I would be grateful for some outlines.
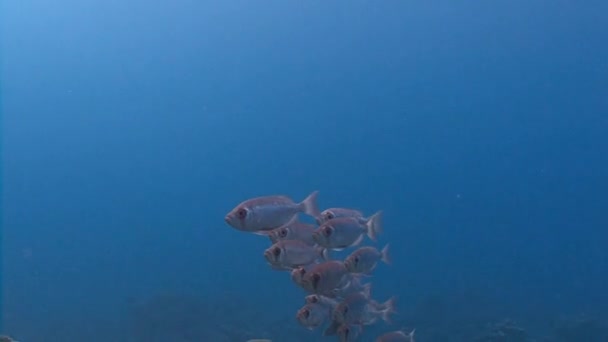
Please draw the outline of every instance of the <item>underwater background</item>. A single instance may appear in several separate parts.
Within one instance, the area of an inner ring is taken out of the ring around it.
[[[262,254],[269,240],[231,228],[224,221],[224,215],[245,198],[283,193],[298,202],[317,189],[321,209],[336,206],[357,208],[368,214],[383,209],[385,227],[377,245],[390,243],[393,263],[379,265],[372,278],[374,296],[382,300],[396,294],[398,313],[390,325],[383,322],[366,329],[360,341],[371,341],[383,331],[416,328],[416,341],[554,341],[608,342],[608,43],[608,1],[279,1],[5,0],[1,3],[2,205],[2,332],[22,342],[145,342],[244,341],[261,337],[276,341],[333,341],[301,327],[294,318],[304,295],[285,274],[269,268]]]

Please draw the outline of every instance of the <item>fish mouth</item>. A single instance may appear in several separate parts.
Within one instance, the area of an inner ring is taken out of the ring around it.
[[[224,219],[227,224],[231,224],[230,223],[231,220],[229,215],[226,215]]]
[[[274,262],[273,254],[270,250],[266,250],[264,253],[264,256],[268,262]]]

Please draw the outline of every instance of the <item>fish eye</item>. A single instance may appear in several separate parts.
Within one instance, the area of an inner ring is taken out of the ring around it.
[[[310,296],[310,302],[315,304],[319,302],[319,298],[315,295],[311,295],[313,296]]]
[[[357,263],[359,263],[360,259],[358,256],[355,256],[354,258],[354,262]]]
[[[313,288],[315,288],[316,289],[320,280],[321,277],[320,276],[318,273],[316,273],[312,275],[312,282]]]
[[[342,312],[344,315],[348,313],[348,307],[346,306],[344,306],[342,310]]]
[[[237,211],[237,215],[239,219],[243,219],[246,218],[247,214],[247,210],[245,209],[240,209]]]
[[[335,216],[332,212],[327,212],[325,216],[326,220],[330,220],[336,217]]]
[[[279,230],[279,237],[284,238],[287,236],[287,228],[283,228]]]
[[[281,252],[280,248],[277,247],[273,249],[273,253],[275,256],[279,256],[281,253]]]
[[[308,309],[304,309],[302,312],[302,313],[304,317],[305,318],[309,318],[310,314],[310,311]]]
[[[331,227],[326,227],[323,231],[325,236],[331,236],[332,232],[333,231]]]

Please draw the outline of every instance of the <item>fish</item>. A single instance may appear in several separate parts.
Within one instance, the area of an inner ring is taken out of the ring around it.
[[[308,283],[304,281],[305,276],[308,272],[313,266],[313,264],[310,265],[297,267],[291,270],[291,278],[293,282],[301,288],[308,293],[313,293],[314,291],[309,285]]]
[[[321,295],[313,294],[305,296],[305,303],[312,304],[317,304],[325,306],[329,308],[333,311],[334,308],[338,305],[338,301],[336,299]]]
[[[337,321],[343,324],[347,324],[351,325],[355,324],[362,325],[370,325],[375,323],[380,318],[390,324],[390,316],[396,312],[395,307],[395,297],[392,297],[384,303],[379,303],[371,299],[370,293],[366,293],[360,292],[351,294],[347,297],[335,307],[332,318]]]
[[[371,283],[363,284],[362,279],[365,275],[361,274],[357,274],[349,273],[345,277],[343,286],[332,291],[333,298],[345,298],[350,294],[358,292],[362,292],[366,293],[371,291]]]
[[[320,225],[334,218],[341,217],[353,217],[359,219],[363,223],[367,221],[362,212],[358,210],[345,208],[330,208],[321,212],[319,216],[316,218],[316,222]]]
[[[334,290],[342,287],[346,285],[345,278],[348,272],[342,261],[333,260],[315,264],[312,268],[306,272],[302,281],[308,289],[311,289],[313,293],[317,294],[328,295],[330,296]]]
[[[297,221],[290,224],[285,225],[275,229],[269,232],[268,235],[272,243],[276,243],[282,240],[299,240],[304,242],[310,245],[315,245],[316,243],[313,238],[312,235],[317,226]]]
[[[281,269],[292,269],[299,266],[309,265],[319,260],[327,260],[328,258],[327,250],[319,246],[315,247],[309,245],[299,240],[283,240],[274,244],[263,252],[266,259],[273,267]]]
[[[314,231],[313,238],[318,244],[324,247],[335,250],[342,250],[346,248],[359,245],[366,234],[372,241],[376,241],[378,234],[382,232],[382,212],[380,211],[373,215],[364,223],[359,222],[356,218],[348,217],[338,217],[327,221]]]
[[[414,328],[410,333],[406,333],[405,331],[401,330],[389,332],[382,335],[376,338],[375,342],[415,342],[414,338],[415,330]]]
[[[317,202],[318,191],[315,191],[310,194],[301,202],[297,203],[287,196],[277,195],[252,198],[242,202],[230,211],[225,217],[225,222],[230,226],[238,230],[242,231],[255,233],[261,235],[267,235],[272,230],[296,221],[299,213],[304,213],[312,217],[317,217],[319,213]]]
[[[317,304],[307,303],[296,312],[296,318],[300,324],[310,330],[313,330],[322,325],[330,318],[331,314],[331,309],[321,304]]]
[[[357,340],[361,334],[363,330],[363,325],[355,325],[341,324],[337,329],[337,334],[340,342],[352,342]]]
[[[379,252],[376,247],[368,246],[359,248],[353,252],[344,260],[345,266],[351,273],[357,273],[370,274],[376,267],[379,261],[382,261],[387,264],[390,264],[390,258],[388,253],[389,249],[389,244],[386,244],[384,248]]]

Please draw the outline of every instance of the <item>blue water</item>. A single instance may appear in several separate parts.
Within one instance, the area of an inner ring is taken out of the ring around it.
[[[383,209],[385,230],[377,245],[391,244],[393,265],[380,265],[373,276],[373,293],[380,301],[396,294],[400,313],[391,326],[381,323],[367,330],[362,342],[388,330],[416,328],[421,342],[432,341],[441,328],[456,341],[471,341],[451,334],[454,326],[479,325],[511,318],[535,337],[552,334],[552,321],[565,316],[607,320],[608,216],[608,3],[601,1],[258,1],[62,0],[53,2],[4,0],[1,9],[2,193],[2,251],[3,331],[22,342],[136,341],[150,325],[134,327],[135,307],[164,294],[194,298],[217,306],[206,320],[179,325],[178,332],[208,323],[210,331],[220,323],[243,328],[252,337],[299,341],[328,340],[299,326],[294,318],[303,296],[286,274],[269,269],[261,253],[269,241],[228,227],[222,218],[242,200],[260,195],[285,194],[298,201],[317,189],[321,208],[340,206],[358,208],[369,214]]]

